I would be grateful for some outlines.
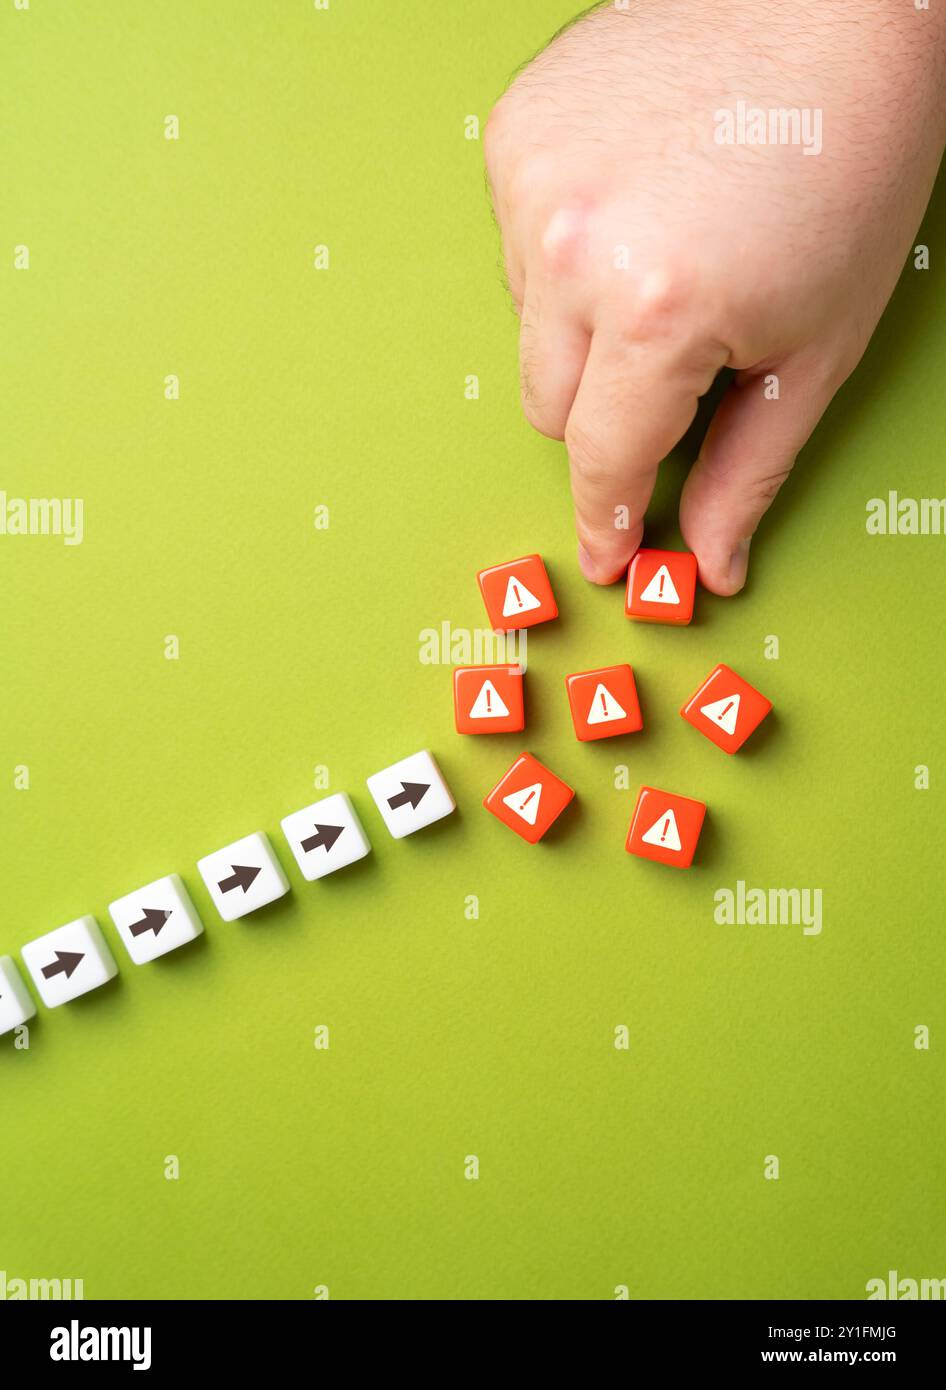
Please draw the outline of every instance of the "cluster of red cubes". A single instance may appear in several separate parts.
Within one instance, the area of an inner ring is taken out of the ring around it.
[[[640,791],[626,840],[627,852],[684,869],[692,864],[707,807],[699,800],[644,785]],[[519,756],[484,800],[484,807],[530,844],[540,840],[574,797],[574,790],[526,751]],[[640,549],[630,563],[624,613],[634,620],[684,625],[692,621],[698,565],[691,553]],[[565,676],[565,684],[576,738],[587,741],[634,733],[644,726],[632,667],[624,663]],[[681,709],[681,716],[727,753],[736,753],[772,709],[771,702],[728,666],[718,665]],[[460,734],[514,733],[525,728],[523,671],[518,665],[481,665],[454,668],[455,727]],[[492,628],[503,632],[532,626],[557,618],[558,610],[545,565],[538,554],[482,570],[477,577]]]

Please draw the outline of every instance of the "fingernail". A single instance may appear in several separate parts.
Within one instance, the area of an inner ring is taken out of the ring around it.
[[[746,580],[751,538],[745,538],[740,541],[732,552],[730,558],[728,576],[729,582],[735,590],[741,589]]]

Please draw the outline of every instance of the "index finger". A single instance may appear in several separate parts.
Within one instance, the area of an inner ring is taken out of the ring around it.
[[[581,380],[565,428],[579,546],[579,562],[586,578],[605,585],[619,578],[641,543],[644,517],[660,463],[685,433],[695,414],[699,398],[725,359],[725,353],[716,353],[694,366],[679,343],[650,344],[632,340],[605,327],[594,332]]]

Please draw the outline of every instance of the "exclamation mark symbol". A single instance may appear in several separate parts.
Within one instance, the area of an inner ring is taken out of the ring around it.
[[[517,585],[514,583],[512,584],[513,590],[515,597],[516,602],[521,610],[523,605],[522,601]]]
[[[659,580],[658,597],[662,598],[666,576],[666,574],[661,572]]]
[[[487,712],[490,713],[491,711],[491,691],[488,685],[485,691],[486,699]]]
[[[533,798],[535,795],[535,788],[533,788],[525,799],[521,805],[521,809],[523,812],[525,808]]]
[[[730,700],[719,716],[719,722],[721,725],[723,721],[731,708],[732,708],[734,701]]]
[[[660,838],[662,844],[665,840],[668,832],[669,826],[669,816],[667,816],[665,820],[663,830]]]
[[[608,710],[606,697],[606,693],[602,689],[601,695],[602,711],[604,716],[607,717],[608,713]]]

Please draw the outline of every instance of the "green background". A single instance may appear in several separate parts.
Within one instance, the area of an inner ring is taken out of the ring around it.
[[[573,11],[567,3],[278,3],[7,3],[2,11],[4,488],[11,495],[84,497],[86,540],[0,537],[3,672],[0,759],[3,871],[0,950],[7,951],[87,911],[100,920],[121,968],[114,984],[35,1020],[28,1052],[0,1039],[3,1152],[0,1265],[10,1277],[84,1277],[86,1297],[229,1297],[450,1298],[642,1298],[862,1298],[869,1277],[946,1275],[944,1056],[942,537],[868,537],[864,504],[892,487],[911,497],[942,495],[944,198],[937,194],[918,240],[931,244],[932,270],[907,268],[882,326],[757,537],[750,587],[735,601],[699,594],[697,621],[681,630],[627,623],[619,589],[593,589],[578,574],[563,448],[530,432],[518,409],[516,321],[502,289],[478,142],[463,138],[467,115],[485,116],[510,75]],[[547,559],[562,617],[530,638],[526,735],[461,740],[452,728],[451,667],[419,661],[423,628],[486,626],[475,571],[536,549]],[[279,831],[280,817],[315,800],[314,767],[353,795],[375,850],[365,862],[317,884],[302,882]],[[106,914],[111,899],[179,870],[208,928],[201,941],[152,966],[131,965]],[[269,834],[292,880],[292,895],[256,916],[223,925],[195,872],[196,859],[258,828]],[[365,776],[422,747],[432,748],[459,803],[456,816],[403,842],[390,840],[364,786]],[[481,799],[524,746],[577,788],[577,800],[544,844],[530,848],[480,808]],[[703,798],[710,808],[695,867],[684,874],[626,856],[622,842],[640,783]],[[773,699],[776,713],[744,753],[730,759],[678,718],[678,707],[721,659]],[[562,683],[566,672],[627,660],[636,668],[645,732],[589,746],[574,741]],[[716,926],[713,892],[742,878],[755,887],[822,887],[825,928]],[[689,443],[663,469],[647,539],[670,545]],[[30,269],[13,270],[13,245],[30,246]],[[180,116],[180,141],[164,140],[166,114]],[[30,765],[30,790],[13,790],[17,764]],[[163,398],[167,374],[180,375],[181,400]],[[765,1155],[780,1157],[780,1180],[763,1179]],[[930,1051],[913,1048],[916,1025],[931,1028]],[[330,269],[313,269],[315,245],[330,247]],[[180,1156],[181,1180],[164,1179],[167,1154]],[[164,659],[165,635],[180,637],[180,660]],[[919,763],[931,766],[930,790],[913,788]],[[480,399],[464,399],[466,375],[480,376]]]

